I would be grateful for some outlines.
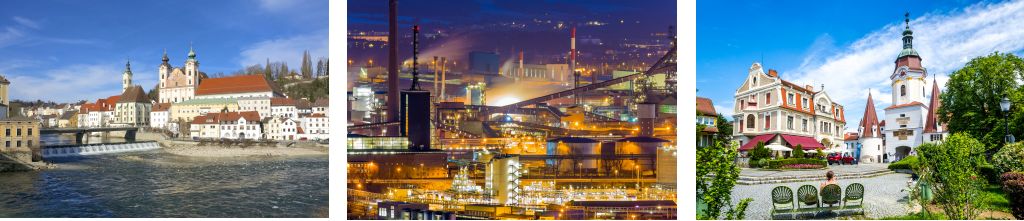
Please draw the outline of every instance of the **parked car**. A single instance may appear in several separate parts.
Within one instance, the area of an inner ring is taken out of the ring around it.
[[[838,164],[842,164],[843,156],[837,153],[829,153],[827,159],[829,165]]]
[[[847,153],[844,153],[843,156],[842,160],[844,164],[853,165],[854,163],[854,157],[851,155]]]

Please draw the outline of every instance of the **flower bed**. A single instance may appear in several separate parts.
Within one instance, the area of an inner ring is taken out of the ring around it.
[[[1008,172],[1001,175],[1001,180],[1003,183],[1003,189],[1008,199],[1011,209],[1011,213],[1018,219],[1024,219],[1024,172]]]
[[[798,165],[805,164],[821,166],[817,168],[822,168],[827,167],[827,161],[819,159],[797,158],[792,158],[788,159],[775,160],[769,161],[768,166],[769,169],[793,169],[785,166],[792,165]]]
[[[789,165],[782,166],[782,169],[818,169],[826,167],[824,165],[816,164],[791,164]]]

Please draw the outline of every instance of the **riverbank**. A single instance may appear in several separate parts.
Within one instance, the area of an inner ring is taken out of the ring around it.
[[[298,145],[294,145],[290,147],[264,146],[254,146],[246,147],[234,146],[200,145],[196,143],[188,144],[170,144],[160,143],[165,147],[162,149],[168,153],[181,156],[192,157],[222,158],[229,157],[243,157],[264,156],[275,157],[282,156],[286,157],[301,156],[325,156],[329,154],[326,146],[312,145],[304,146]]]

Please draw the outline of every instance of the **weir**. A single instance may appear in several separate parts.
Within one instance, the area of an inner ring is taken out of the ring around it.
[[[146,141],[142,142],[111,143],[95,144],[71,145],[46,146],[41,149],[43,158],[64,157],[95,155],[117,153],[143,151],[160,149],[162,147],[155,141]]]

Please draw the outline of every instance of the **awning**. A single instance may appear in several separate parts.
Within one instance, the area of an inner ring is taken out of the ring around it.
[[[769,144],[771,145],[766,145],[765,147],[773,151],[792,151],[793,149],[780,145],[776,144]]]
[[[821,148],[824,148],[824,145],[814,139],[814,138],[810,137],[791,135],[781,135],[783,139],[789,144],[787,145],[794,148],[801,144],[804,150],[813,150]]]
[[[755,137],[745,144],[738,149],[738,150],[743,151],[745,151],[753,149],[759,142],[764,143],[767,145],[768,141],[769,141],[777,135],[778,134],[763,134],[765,135],[760,135]]]

